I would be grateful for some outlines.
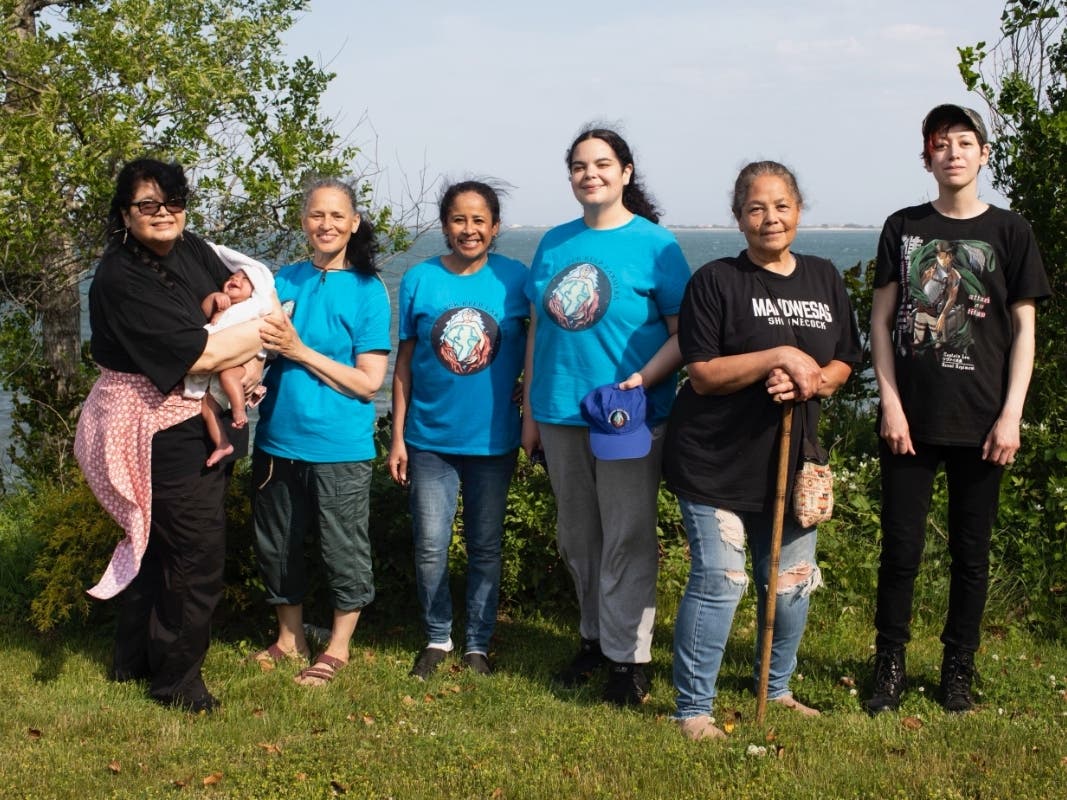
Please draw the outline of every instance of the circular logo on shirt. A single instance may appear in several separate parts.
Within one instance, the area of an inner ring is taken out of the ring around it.
[[[499,346],[500,333],[498,324],[492,317],[475,308],[466,307],[447,311],[438,318],[431,329],[431,341],[439,360],[445,368],[457,375],[468,375],[476,373],[488,367],[494,359]]]
[[[583,262],[571,266],[561,271],[549,282],[544,295],[544,308],[548,316],[562,328],[571,331],[583,331],[595,325],[605,314],[611,301],[611,285],[606,274],[594,264]]]

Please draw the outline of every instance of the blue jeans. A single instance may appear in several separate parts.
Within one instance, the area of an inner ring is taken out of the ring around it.
[[[453,614],[449,583],[448,556],[458,495],[462,489],[463,505],[463,524],[468,564],[466,599],[467,612],[466,651],[487,652],[496,621],[501,569],[501,541],[508,489],[516,461],[517,451],[498,456],[469,456],[423,451],[409,446],[410,508],[412,512],[417,592],[429,643],[442,645],[450,640]]]
[[[691,552],[691,571],[675,625],[673,673],[677,703],[676,718],[682,719],[711,713],[717,680],[736,607],[748,583],[745,567],[745,540],[751,546],[757,592],[757,638],[754,683],[758,682],[761,633],[763,629],[773,516],[769,513],[733,512],[679,498]],[[815,559],[816,528],[801,528],[787,511],[784,523],[768,693],[770,699],[790,695],[789,681],[796,666],[796,656],[806,623],[810,592],[821,585],[821,575]]]

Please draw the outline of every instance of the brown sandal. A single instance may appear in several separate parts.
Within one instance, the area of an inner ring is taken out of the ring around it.
[[[280,664],[289,663],[307,663],[309,655],[299,651],[287,652],[280,647],[276,642],[265,649],[254,654],[248,658],[249,661],[257,663],[263,671],[270,671]]]
[[[317,657],[312,665],[302,670],[294,679],[299,685],[308,686],[322,686],[331,682],[336,675],[349,662],[323,653]],[[309,680],[315,682],[305,682]]]

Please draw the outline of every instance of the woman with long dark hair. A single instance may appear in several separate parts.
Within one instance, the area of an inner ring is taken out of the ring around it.
[[[576,138],[565,155],[572,190],[582,209],[582,217],[546,232],[532,263],[525,293],[532,304],[526,366],[523,444],[528,456],[543,450],[558,509],[557,532],[559,551],[575,583],[581,617],[579,650],[572,662],[555,677],[566,686],[580,685],[605,664],[610,668],[604,698],[619,705],[644,703],[650,691],[645,666],[650,660],[657,576],[657,499],[664,427],[675,393],[675,372],[680,363],[676,337],[677,313],[690,270],[673,235],[658,225],[659,212],[641,184],[630,147],[614,130],[589,127]]]

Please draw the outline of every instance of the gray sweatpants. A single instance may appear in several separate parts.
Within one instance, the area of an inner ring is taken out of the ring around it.
[[[599,639],[603,653],[614,662],[649,663],[655,611],[658,560],[657,507],[665,424],[653,429],[652,451],[644,458],[613,461],[597,460],[590,451],[588,427],[542,424],[538,425],[557,506],[557,540],[560,553],[574,581],[580,610],[580,635],[587,639]]]

